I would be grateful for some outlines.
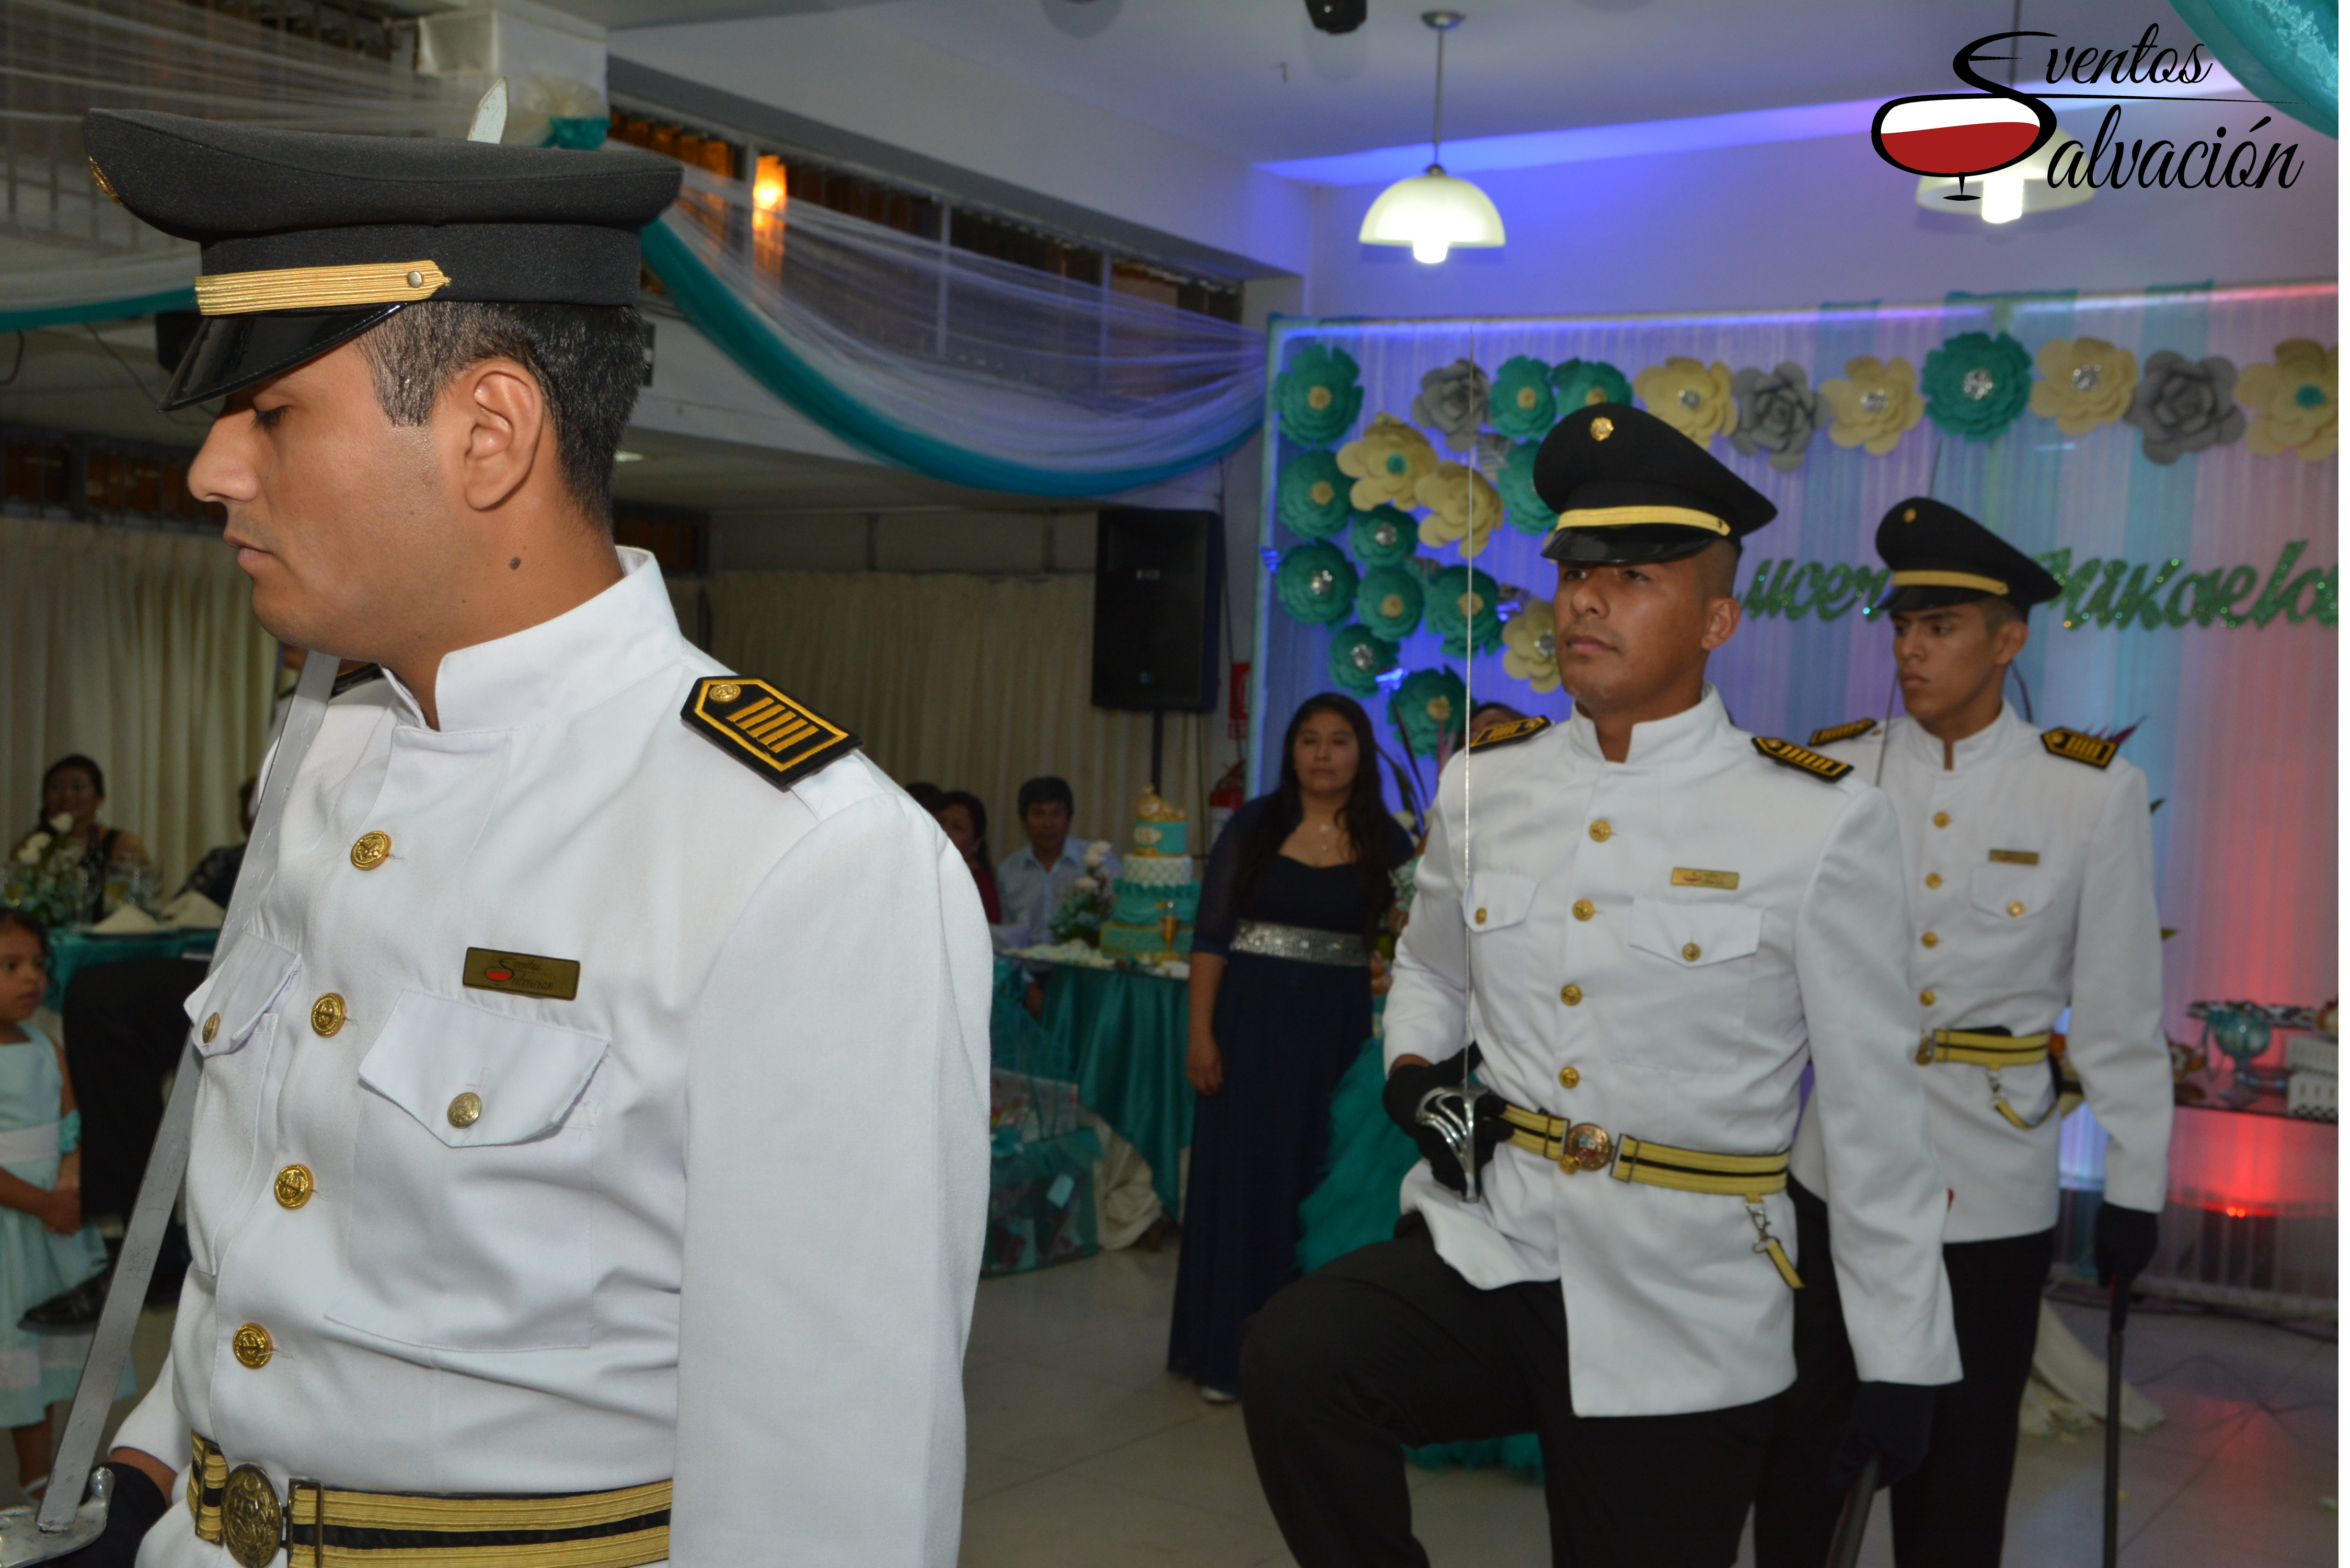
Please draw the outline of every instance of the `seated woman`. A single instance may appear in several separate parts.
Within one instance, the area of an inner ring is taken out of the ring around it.
[[[989,925],[1001,925],[1003,919],[1003,903],[986,845],[987,819],[984,804],[970,791],[957,790],[943,792],[931,810],[945,834],[962,856],[979,889]]]
[[[80,864],[89,896],[80,919],[94,921],[111,912],[138,888],[151,885],[153,871],[146,848],[135,835],[102,825],[98,816],[105,799],[104,775],[98,763],[78,753],[54,762],[44,775],[41,821],[16,843],[19,851],[36,836],[58,831],[81,845]],[[68,826],[55,828],[59,817],[70,818]]]

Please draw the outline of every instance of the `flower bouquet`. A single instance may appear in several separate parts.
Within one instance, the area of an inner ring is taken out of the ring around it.
[[[1109,852],[1107,841],[1098,841],[1089,845],[1082,858],[1087,870],[1073,881],[1051,923],[1049,935],[1055,943],[1077,941],[1098,949],[1102,926],[1113,908],[1114,893],[1105,871]]]
[[[72,836],[73,817],[61,812],[26,838],[0,873],[0,901],[54,929],[83,919],[88,910],[90,894],[82,843]]]

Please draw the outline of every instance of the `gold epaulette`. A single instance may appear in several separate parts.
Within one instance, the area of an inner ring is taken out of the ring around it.
[[[2041,737],[2043,747],[2050,754],[2092,766],[2102,770],[2107,767],[2117,753],[2118,743],[2067,729],[2058,728],[2044,732]]]
[[[1752,738],[1752,744],[1759,753],[1770,760],[1782,765],[1808,773],[1828,782],[1835,782],[1853,771],[1851,764],[1834,760],[1783,739],[1757,736]]]
[[[1805,745],[1812,748],[1855,739],[1866,735],[1877,728],[1878,722],[1876,719],[1864,718],[1838,725],[1816,730],[1810,734]]]
[[[785,695],[766,681],[742,676],[705,677],[695,683],[681,715],[685,725],[778,786],[785,789],[858,746],[857,736]]]
[[[1473,752],[1520,742],[1530,738],[1551,727],[1552,720],[1538,716],[1529,716],[1492,724],[1476,732],[1470,741],[1470,749]]]

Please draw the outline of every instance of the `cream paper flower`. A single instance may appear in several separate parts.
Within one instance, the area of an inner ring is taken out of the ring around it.
[[[70,831],[74,826],[74,819],[70,813],[58,813],[48,819],[48,826],[54,834],[63,835]]]
[[[2306,461],[2321,461],[2335,452],[2337,437],[2337,348],[2326,348],[2309,339],[2293,339],[2278,344],[2273,363],[2247,366],[2237,381],[2237,397],[2252,413],[2244,441],[2251,452],[2267,456],[2293,449]]]
[[[1717,435],[1728,435],[1737,425],[1737,408],[1731,388],[1732,374],[1727,365],[1718,360],[1710,366],[1695,358],[1676,356],[1639,372],[1634,379],[1634,389],[1649,411],[1704,447]]]
[[[1916,371],[1905,358],[1897,357],[1887,363],[1865,355],[1846,361],[1844,377],[1821,382],[1818,389],[1835,413],[1827,434],[1841,447],[1862,446],[1871,455],[1885,455],[1924,417],[1924,402],[1918,392]]]
[[[2073,339],[2052,339],[2042,346],[2035,358],[2040,378],[2032,387],[2028,406],[2033,413],[2054,421],[2062,432],[2077,436],[2122,419],[2128,410],[2139,371],[2135,353],[2095,337],[2083,337]]]
[[[1504,514],[1499,493],[1482,474],[1466,465],[1447,461],[1439,462],[1432,472],[1420,478],[1416,488],[1416,503],[1429,511],[1418,527],[1421,543],[1432,548],[1456,543],[1462,556],[1472,556],[1482,551]]]
[[[1426,437],[1416,427],[1383,412],[1375,418],[1362,437],[1339,448],[1337,459],[1340,471],[1353,480],[1350,497],[1354,509],[1365,513],[1382,504],[1395,504],[1408,508],[1414,504],[1413,494],[1421,478],[1436,470],[1440,459]]]
[[[1562,680],[1556,659],[1555,611],[1551,602],[1537,598],[1528,600],[1504,626],[1503,636],[1504,645],[1503,668],[1507,675],[1528,681],[1534,691],[1544,694],[1559,689]]]

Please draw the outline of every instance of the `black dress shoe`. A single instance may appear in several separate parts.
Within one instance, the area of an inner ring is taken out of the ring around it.
[[[17,1325],[26,1332],[55,1334],[79,1332],[92,1328],[99,1320],[113,1274],[110,1266],[87,1281],[36,1305],[24,1314]]]

